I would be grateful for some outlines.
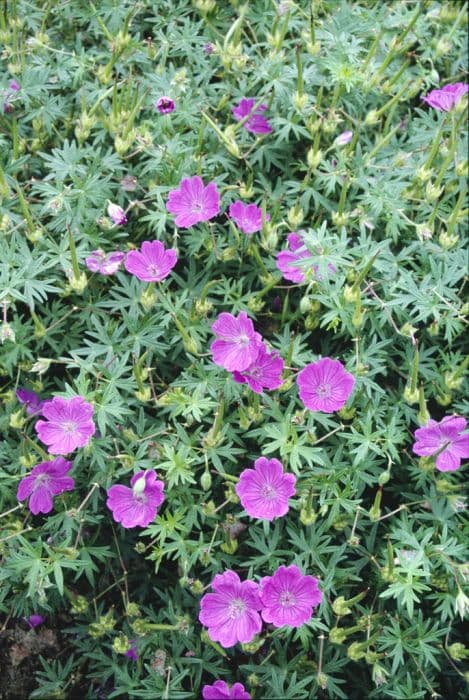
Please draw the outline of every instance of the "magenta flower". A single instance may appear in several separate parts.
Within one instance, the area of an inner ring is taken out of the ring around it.
[[[469,85],[465,83],[448,84],[442,88],[433,90],[423,97],[421,99],[432,107],[440,111],[450,111],[469,90]]]
[[[258,355],[254,361],[242,372],[238,371],[233,371],[233,379],[239,383],[247,383],[250,388],[256,393],[261,394],[264,389],[272,390],[276,389],[282,385],[283,381],[281,376],[283,371],[284,365],[283,359],[275,351],[271,353],[268,352],[266,346],[262,343],[259,347]]]
[[[29,625],[32,629],[33,629],[43,624],[46,619],[45,617],[39,614],[32,614],[27,618],[23,618]]]
[[[299,627],[310,619],[313,613],[313,608],[319,605],[322,599],[322,594],[318,587],[318,582],[316,578],[308,575],[303,575],[295,564],[288,567],[280,566],[272,576],[262,578],[260,585],[260,595],[262,603],[262,618],[267,622],[279,627],[286,625],[290,627]]]
[[[287,237],[289,250],[282,251],[278,253],[276,261],[277,266],[284,278],[297,284],[302,283],[305,278],[305,273],[303,269],[294,263],[306,258],[311,258],[311,254],[304,245],[302,236],[298,233],[290,233]]]
[[[348,144],[352,139],[353,135],[353,131],[348,130],[341,133],[335,140],[335,144],[340,146]]]
[[[170,191],[166,207],[169,212],[176,215],[175,223],[177,227],[187,228],[204,221],[210,220],[219,214],[220,208],[220,198],[215,182],[210,182],[206,187],[201,177],[197,176],[182,179],[178,189]]]
[[[138,661],[139,656],[138,655],[138,648],[136,643],[135,640],[128,640],[131,645],[129,649],[125,653],[125,657],[129,658],[134,662]]]
[[[41,413],[47,420],[38,420],[35,426],[39,439],[48,446],[48,450],[51,454],[64,455],[68,454],[78,447],[86,446],[95,432],[95,425],[92,419],[93,411],[93,406],[80,396],[76,396],[70,399],[55,397],[51,400],[43,403]]]
[[[229,215],[235,222],[239,229],[248,235],[250,235],[262,229],[262,209],[253,204],[245,204],[240,200],[238,200],[229,206]],[[265,215],[265,221],[269,221],[271,216],[267,213]]]
[[[35,392],[20,388],[16,390],[16,396],[20,403],[24,405],[27,415],[34,415],[40,413],[44,402],[39,397]]]
[[[253,114],[244,124],[244,128],[248,131],[257,134],[266,134],[272,132],[272,128],[267,119],[263,116],[263,112],[267,109],[267,104],[261,104],[254,111],[255,102],[255,98],[242,98],[238,105],[232,108],[232,112],[236,120],[240,121],[250,114]]]
[[[414,434],[416,441],[413,446],[413,452],[420,456],[429,456],[436,455],[436,468],[440,471],[456,471],[460,466],[461,460],[469,458],[469,434],[463,432],[466,428],[467,422],[464,417],[454,415],[443,418],[440,422],[430,419],[426,425],[416,430]]]
[[[202,696],[203,700],[250,700],[251,696],[245,689],[241,683],[236,683],[230,688],[224,680],[217,680],[213,685],[204,685],[202,689]]]
[[[161,281],[167,277],[177,262],[177,252],[173,249],[165,249],[163,244],[159,240],[150,241],[143,241],[140,251],[130,251],[127,255],[124,264],[126,270],[137,277],[142,281],[151,282]]]
[[[208,628],[208,634],[211,639],[218,642],[225,648],[233,646],[238,642],[248,643],[261,631],[262,623],[259,613],[261,606],[257,584],[250,580],[241,582],[238,575],[233,571],[229,570],[222,574],[216,575],[212,583],[213,593],[204,594],[200,602],[200,608],[199,621]]]
[[[53,497],[62,493],[73,489],[75,484],[74,479],[66,475],[72,467],[72,462],[67,461],[61,457],[54,459],[56,460],[41,463],[34,467],[29,475],[25,477],[20,481],[17,492],[17,497],[20,502],[29,498],[29,502],[28,506],[31,512],[35,515],[39,513],[49,513],[53,507]]]
[[[9,83],[9,88],[15,92],[17,92],[21,90],[21,87],[19,83],[14,79]]]
[[[85,262],[88,269],[93,272],[97,272],[105,276],[114,274],[119,268],[125,257],[125,252],[116,251],[106,254],[100,249],[99,249],[92,252],[90,256],[86,257]]]
[[[327,413],[331,413],[339,410],[344,406],[352,392],[355,382],[353,375],[347,372],[340,361],[329,358],[323,358],[316,362],[309,364],[298,373],[297,384],[299,388],[299,395],[306,408],[313,411],[321,411]]]
[[[269,460],[264,457],[259,457],[254,464],[254,469],[246,469],[242,471],[236,488],[236,492],[240,499],[242,505],[250,517],[264,519],[269,521],[287,514],[289,508],[288,499],[295,494],[296,477],[292,474],[284,473],[282,463],[276,459]]]
[[[157,110],[158,110],[160,114],[167,114],[172,112],[175,108],[175,103],[173,99],[167,96],[162,96],[156,101],[155,106]]]
[[[212,326],[212,330],[217,337],[210,347],[214,363],[228,370],[241,372],[249,367],[256,360],[262,346],[262,336],[254,330],[253,324],[245,312],[240,312],[238,319],[230,313],[222,312]]]
[[[130,480],[131,488],[121,485],[114,485],[107,490],[107,507],[112,511],[114,520],[121,523],[124,528],[146,527],[155,519],[159,506],[164,502],[164,484],[161,480],[157,480],[155,469],[137,472]]]
[[[123,208],[113,203],[109,203],[107,210],[109,216],[115,225],[122,225],[126,224],[128,220]]]

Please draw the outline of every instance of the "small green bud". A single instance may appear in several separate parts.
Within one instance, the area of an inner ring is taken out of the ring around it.
[[[322,672],[317,675],[317,681],[319,686],[324,690],[327,688],[328,680],[328,676]]]
[[[438,238],[440,244],[443,248],[448,250],[456,246],[459,241],[459,235],[455,234],[448,235],[447,231],[442,231]]]
[[[300,511],[300,521],[303,525],[308,526],[313,525],[317,518],[317,513],[310,509],[309,512],[307,508],[302,508]]]
[[[207,517],[211,517],[215,515],[216,508],[215,504],[212,500],[205,503],[201,505],[202,511]]]
[[[300,301],[300,309],[303,314],[305,314],[311,311],[312,305],[312,300],[307,296],[303,296]]]
[[[29,468],[33,466],[37,463],[37,459],[35,455],[30,453],[22,456],[19,459],[20,464],[24,467]]]
[[[343,289],[344,300],[349,303],[355,303],[360,295],[360,291],[358,287],[351,286],[346,284]]]
[[[126,609],[126,614],[130,617],[139,617],[141,616],[141,612],[139,607],[136,603],[130,602],[129,602]]]
[[[438,335],[440,329],[439,324],[439,323],[435,318],[430,324],[427,329],[428,333],[433,337]]]
[[[450,372],[448,371],[444,373],[444,381],[445,385],[448,390],[456,390],[460,389],[463,382],[463,376],[458,376],[457,372]]]
[[[374,663],[372,671],[372,675],[373,681],[377,687],[381,686],[386,682],[386,678],[389,674],[384,668],[377,663]]]
[[[449,393],[440,394],[436,396],[436,400],[438,404],[443,406],[447,406],[451,403],[452,399],[451,393],[447,392]]]
[[[432,457],[421,457],[418,461],[418,465],[420,469],[424,472],[430,472],[434,471],[435,466],[434,461]]]
[[[293,96],[293,103],[295,107],[298,111],[303,111],[307,105],[308,103],[308,95],[304,93],[300,93],[296,91]]]
[[[436,43],[435,53],[437,57],[447,56],[451,51],[453,46],[451,41],[444,37],[443,37]]]
[[[363,643],[358,642],[354,642],[347,648],[347,655],[350,659],[354,661],[358,661],[364,658],[366,654],[365,648]]]
[[[388,483],[390,479],[390,472],[391,471],[387,470],[381,473],[378,480],[379,485],[384,485]]]
[[[439,198],[443,191],[443,187],[437,187],[430,182],[428,182],[425,189],[425,197],[427,202],[431,203],[435,201]]]
[[[344,420],[350,420],[354,417],[356,412],[356,408],[352,407],[348,408],[344,407],[338,412],[339,417]]]
[[[339,616],[343,616],[347,615],[352,611],[348,604],[344,597],[345,596],[340,596],[332,603],[332,608],[335,614]]]
[[[424,183],[428,181],[431,177],[433,173],[433,170],[424,166],[422,166],[417,169],[416,173],[416,177],[420,182]]]
[[[140,302],[142,305],[145,311],[150,310],[155,304],[157,299],[156,294],[152,286],[148,286],[141,294],[140,298]]]
[[[256,313],[260,312],[263,308],[265,304],[265,302],[261,299],[254,296],[251,296],[248,301],[247,305],[250,310],[255,313]]]
[[[233,554],[237,551],[238,547],[238,543],[237,539],[230,539],[230,540],[220,545],[220,549],[224,552],[228,554]]]
[[[85,613],[88,609],[89,605],[88,600],[85,596],[79,595],[72,599],[71,605],[70,609],[72,614],[81,614]]]
[[[320,319],[315,316],[309,315],[305,318],[304,325],[306,330],[312,330],[316,329],[319,325],[320,323]]]
[[[200,482],[201,486],[204,491],[208,491],[211,487],[212,483],[212,479],[211,475],[209,471],[204,471],[204,472],[201,477]]]
[[[464,644],[456,642],[447,647],[447,650],[451,658],[457,661],[462,661],[469,657],[469,650],[467,650]]]
[[[190,591],[195,595],[199,596],[203,594],[204,590],[204,585],[198,578],[191,583],[190,587]]]
[[[254,654],[262,647],[264,643],[264,639],[260,637],[255,636],[253,640],[249,643],[241,644],[242,650],[249,654]]]
[[[469,174],[469,164],[467,159],[457,163],[455,167],[455,172],[457,176],[463,178],[467,178]]]
[[[144,387],[144,388],[137,391],[134,394],[137,399],[142,402],[148,402],[151,398],[151,388],[149,387]]]
[[[315,170],[319,165],[322,161],[323,157],[323,152],[320,150],[315,151],[313,148],[310,148],[307,153],[307,164],[310,169]]]
[[[235,259],[239,256],[239,252],[238,249],[233,246],[225,248],[222,252],[221,257],[222,261],[227,262],[231,260]]]
[[[304,213],[300,205],[297,203],[289,209],[287,217],[288,222],[293,229],[295,229],[300,226],[304,219]]]
[[[25,423],[25,419],[21,408],[20,410],[10,415],[9,424],[11,428],[16,429],[22,429]]]
[[[81,273],[79,277],[75,277],[73,274],[69,276],[69,282],[67,287],[71,290],[78,293],[82,293],[85,289],[88,281],[85,273]]]
[[[408,383],[404,389],[403,396],[404,399],[407,403],[412,404],[417,403],[419,399],[419,392],[416,388],[413,392],[411,388],[411,387]]]
[[[346,212],[333,212],[332,215],[332,220],[335,225],[339,227],[341,226],[345,226],[350,218],[350,214]]]
[[[247,681],[250,687],[252,688],[259,687],[261,683],[260,679],[259,678],[256,674],[252,673],[247,677]]]
[[[115,638],[113,642],[112,647],[115,652],[119,654],[124,654],[129,650],[131,645],[128,639],[125,635],[121,634]]]
[[[347,636],[347,629],[335,627],[330,630],[329,635],[329,639],[331,643],[338,644],[342,644],[346,640]]]
[[[377,110],[371,110],[366,116],[365,121],[365,125],[367,126],[371,126],[377,124],[379,120],[379,115]]]

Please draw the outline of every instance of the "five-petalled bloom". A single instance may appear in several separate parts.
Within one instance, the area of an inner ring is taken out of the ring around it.
[[[48,446],[49,453],[56,455],[65,455],[70,453],[78,447],[85,447],[95,432],[95,425],[92,419],[93,411],[93,406],[80,395],[69,399],[57,397],[43,403],[41,413],[46,420],[37,421],[35,428],[40,440]]]
[[[277,627],[287,626],[298,627],[307,622],[313,614],[313,608],[319,605],[322,599],[322,594],[318,587],[318,582],[315,577],[302,574],[299,568],[294,564],[287,567],[281,565],[272,576],[264,577],[260,583],[260,595],[262,603],[262,618],[267,622]]]
[[[233,371],[233,379],[239,383],[247,383],[250,388],[256,393],[261,394],[264,389],[273,390],[278,388],[283,384],[282,375],[284,364],[283,360],[276,351],[269,352],[263,342],[259,347],[259,351],[256,358],[244,371]]]
[[[353,375],[347,372],[340,361],[329,358],[323,358],[316,362],[309,364],[298,373],[297,384],[299,388],[299,395],[306,408],[313,411],[319,411],[330,413],[340,410],[345,404],[351,394],[355,384],[355,379]]]
[[[177,262],[177,253],[173,248],[165,249],[164,245],[158,240],[150,241],[143,241],[140,251],[130,251],[127,255],[124,264],[126,270],[137,277],[142,281],[151,282],[161,281],[167,277]]]
[[[92,272],[97,272],[104,276],[108,276],[116,273],[125,257],[125,253],[120,251],[116,251],[105,254],[103,250],[99,249],[92,252],[90,256],[86,257],[85,262],[88,269]]]
[[[107,209],[107,213],[115,225],[123,225],[127,223],[127,217],[123,209],[118,205],[110,202]]]
[[[175,222],[176,226],[184,228],[190,227],[200,222],[207,221],[218,215],[220,210],[220,196],[215,182],[210,182],[206,187],[201,177],[197,176],[187,178],[182,178],[178,189],[170,191],[166,207],[169,212],[176,215]]]
[[[107,497],[106,505],[112,511],[114,520],[121,523],[124,528],[146,527],[155,519],[159,506],[164,502],[164,483],[157,479],[156,471],[152,470],[140,471],[132,477],[130,483],[132,488],[120,484],[114,485],[107,490]]]
[[[429,456],[436,455],[435,464],[438,471],[456,471],[460,466],[461,460],[469,458],[469,433],[462,432],[466,429],[467,422],[464,417],[454,415],[443,418],[440,422],[430,419],[426,425],[416,430],[414,435],[416,440],[412,448],[414,453],[420,456]]]
[[[175,108],[175,104],[174,100],[170,97],[166,96],[162,96],[156,101],[155,106],[160,114],[167,114],[172,112]]]
[[[267,109],[267,104],[261,104],[255,109],[255,98],[242,98],[238,105],[232,108],[232,112],[236,120],[240,121],[249,115],[251,115],[243,125],[247,131],[257,134],[267,134],[272,132],[272,128],[267,119],[263,116],[263,112]]]
[[[421,99],[432,107],[440,111],[451,111],[463,96],[469,91],[469,84],[459,82],[455,84],[449,84],[439,89],[434,89]]]
[[[32,415],[40,413],[44,402],[39,397],[35,392],[20,388],[16,390],[16,396],[20,403],[24,405],[27,414]]]
[[[39,614],[33,614],[28,617],[24,618],[31,628],[33,629],[43,624],[46,619],[45,617]]]
[[[227,312],[222,312],[212,326],[212,330],[217,337],[212,343],[210,348],[212,353],[213,361],[218,365],[232,372],[236,371],[241,372],[249,367],[257,358],[263,344],[261,335],[254,330],[254,325],[245,312],[240,312],[238,318]]]
[[[229,210],[229,217],[234,220],[239,229],[248,235],[250,235],[261,230],[263,225],[262,216],[262,209],[253,204],[245,204],[240,199],[230,205]],[[266,222],[270,220],[270,215],[265,212],[265,220]]]
[[[225,648],[233,646],[238,642],[243,643],[248,643],[261,631],[262,621],[259,612],[262,606],[260,601],[258,584],[250,580],[241,582],[239,576],[233,571],[229,570],[215,576],[211,585],[215,592],[205,594],[200,601],[199,621],[208,628],[208,634],[211,639],[218,642]]]
[[[218,680],[211,685],[204,685],[202,689],[202,696],[203,700],[251,700],[251,695],[247,692],[242,684],[238,682],[234,684],[230,687],[224,680]]]
[[[264,457],[259,457],[254,464],[254,469],[246,469],[241,472],[238,484],[236,486],[236,492],[240,499],[242,505],[250,517],[264,519],[269,521],[287,514],[289,508],[288,499],[295,494],[296,477],[289,473],[284,473],[282,463],[275,458],[270,460]]]
[[[74,479],[66,475],[73,466],[72,462],[64,460],[61,456],[52,461],[43,462],[34,467],[29,475],[23,478],[19,484],[17,494],[18,501],[22,501],[29,498],[29,509],[35,515],[39,513],[49,513],[53,507],[53,497],[70,490],[74,489]]]

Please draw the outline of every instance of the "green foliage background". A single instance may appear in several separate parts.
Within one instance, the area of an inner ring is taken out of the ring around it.
[[[462,471],[445,475],[412,454],[413,432],[428,416],[467,415],[463,392],[465,315],[467,152],[464,104],[447,114],[424,106],[419,97],[440,84],[466,80],[466,5],[454,2],[308,2],[118,1],[65,1],[7,2],[0,14],[4,91],[13,77],[22,85],[9,112],[0,115],[0,299],[5,313],[0,350],[1,397],[0,504],[4,512],[16,507],[17,482],[44,456],[33,427],[13,395],[18,385],[36,389],[42,397],[83,395],[93,403],[99,435],[74,456],[75,490],[58,498],[49,517],[31,516],[25,506],[0,519],[0,606],[4,631],[32,612],[47,616],[46,625],[60,631],[63,647],[57,658],[42,657],[31,697],[196,698],[216,678],[242,682],[254,698],[466,698],[460,622],[466,607],[465,502]],[[216,573],[231,569],[256,580],[291,562],[318,577],[325,599],[310,622],[297,630],[267,630],[257,644],[225,650],[210,642],[198,621],[199,598]],[[220,311],[245,311],[286,363],[284,387],[259,397],[210,361],[211,325]],[[237,198],[262,204],[272,219],[249,240],[222,217],[208,224],[178,231],[164,209],[168,191],[195,173],[218,184],[225,208]],[[297,477],[297,492],[287,516],[269,525],[245,516],[232,488],[239,472],[261,455],[278,457]],[[127,250],[155,237],[178,249],[180,263],[150,299],[142,282],[122,271],[109,279],[88,273],[83,260],[95,248]],[[327,354],[341,360],[358,380],[353,398],[339,416],[305,412],[295,390],[295,370]],[[142,532],[115,525],[105,505],[105,489],[144,468],[155,468],[165,482],[166,500],[155,522]],[[302,228],[321,279],[294,286],[283,280],[274,263],[288,232]],[[273,133],[260,139],[236,126],[230,108],[245,96],[266,102]],[[113,228],[105,215],[108,199],[128,209],[128,225]],[[160,116],[153,104],[163,94],[175,98],[176,111]],[[347,128],[355,133],[351,144],[338,148],[334,139]],[[138,643],[139,662],[125,658],[130,639]],[[135,191],[124,191],[120,181],[129,174],[138,180]]]

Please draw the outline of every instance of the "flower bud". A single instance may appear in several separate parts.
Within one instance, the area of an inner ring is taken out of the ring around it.
[[[3,346],[5,341],[10,341],[15,343],[16,337],[15,332],[12,327],[9,323],[3,322],[0,327],[0,341]]]
[[[303,111],[307,105],[308,103],[308,95],[305,93],[300,94],[297,90],[293,96],[293,103],[295,107],[298,111]]]
[[[200,596],[203,594],[204,590],[204,585],[198,578],[191,583],[190,587],[190,591],[195,595]]]
[[[148,286],[147,289],[142,292],[140,297],[140,301],[145,311],[149,311],[153,307],[156,302],[156,294],[152,286]]]
[[[404,400],[411,405],[418,402],[419,398],[419,393],[418,389],[412,390],[411,385],[407,384],[404,389],[403,396]]]
[[[71,290],[77,293],[83,293],[86,287],[88,282],[87,277],[85,273],[80,273],[79,277],[75,277],[72,273],[69,277],[69,281],[67,286],[67,290]]]
[[[202,475],[200,481],[201,486],[204,491],[208,491],[211,487],[212,483],[212,478],[210,473],[207,469]]]
[[[21,408],[20,410],[16,412],[11,414],[9,420],[9,425],[14,429],[22,429],[25,423],[25,419]]]
[[[428,182],[425,189],[425,197],[427,202],[431,203],[435,201],[439,198],[443,191],[443,187],[438,187],[434,185],[430,182]]]
[[[303,525],[308,526],[313,525],[317,518],[317,513],[311,509],[303,508],[300,511],[300,521]]]
[[[455,611],[459,614],[463,621],[469,606],[469,599],[460,588],[459,591],[454,602]]]
[[[455,172],[457,176],[463,178],[467,179],[469,172],[469,166],[468,161],[467,159],[457,163],[455,167]]]
[[[431,177],[433,174],[433,170],[424,166],[422,166],[417,169],[415,174],[417,179],[421,182],[424,183],[428,181]]]
[[[216,508],[215,503],[211,500],[207,502],[202,504],[202,511],[207,517],[211,517],[215,515]]]
[[[354,661],[358,661],[364,658],[366,653],[365,649],[366,647],[364,643],[354,642],[347,648],[347,655],[350,659]]]
[[[132,617],[139,617],[141,616],[141,612],[138,605],[136,603],[130,602],[129,602],[126,608],[126,612],[127,616]]]
[[[437,403],[442,406],[447,406],[451,403],[452,399],[452,395],[448,392],[449,393],[439,394],[436,397],[436,399]]]
[[[224,552],[228,554],[233,554],[237,551],[238,547],[238,543],[237,539],[231,539],[226,542],[220,545],[220,549]]]
[[[304,213],[300,205],[297,203],[289,209],[287,217],[288,222],[291,227],[295,229],[300,226],[304,219]]]
[[[381,473],[378,480],[378,484],[380,485],[384,485],[388,483],[390,479],[390,472],[391,471],[387,470]]]
[[[252,688],[259,687],[261,683],[260,679],[259,678],[256,674],[252,673],[247,677],[247,681],[250,687]]]
[[[310,169],[314,170],[318,167],[321,162],[323,158],[323,152],[320,150],[315,151],[314,148],[310,148],[307,153],[307,164]]]
[[[242,182],[239,187],[239,192],[240,196],[244,199],[249,199],[253,197],[254,195],[254,190],[252,186]]]
[[[320,320],[318,317],[314,316],[308,315],[305,319],[304,323],[305,329],[310,331],[315,329],[319,326]]]
[[[250,310],[255,313],[256,313],[260,312],[263,308],[265,304],[265,302],[261,299],[254,296],[253,296],[249,298],[247,305],[249,309]]]
[[[360,291],[358,287],[347,285],[345,285],[343,290],[344,300],[349,303],[355,303],[360,295]]]
[[[151,397],[151,388],[149,387],[143,387],[143,388],[135,392],[134,394],[137,399],[142,402],[146,402],[150,401]]]
[[[52,361],[51,359],[43,358],[39,358],[32,366],[30,370],[32,372],[38,373],[40,375],[45,373],[49,368]]]
[[[456,390],[460,389],[463,382],[463,376],[458,376],[458,372],[452,372],[448,371],[444,373],[444,382],[447,389],[452,390]]]
[[[371,110],[367,115],[365,119],[365,125],[367,126],[371,126],[377,124],[379,120],[379,115],[377,110]]]
[[[319,686],[324,690],[327,688],[328,680],[328,676],[322,672],[317,675],[317,681]]]
[[[469,652],[463,643],[458,643],[456,642],[447,647],[447,650],[451,658],[456,661],[462,661],[469,657]]]
[[[383,685],[386,681],[386,677],[388,676],[388,672],[381,666],[377,663],[374,663],[372,670],[372,677],[373,681],[377,687]]]
[[[350,420],[354,417],[356,412],[356,408],[352,407],[348,408],[344,407],[338,412],[339,417],[344,420]]]
[[[335,225],[339,227],[344,226],[345,226],[348,221],[350,217],[350,214],[346,212],[341,213],[337,211],[332,213],[332,220]]]
[[[416,233],[419,240],[423,242],[432,238],[433,234],[432,227],[426,223],[416,225]]]
[[[441,245],[444,249],[450,249],[457,245],[459,241],[459,236],[451,234],[449,236],[446,231],[442,231],[439,236],[438,240]]]
[[[252,641],[248,643],[241,644],[243,651],[249,654],[254,654],[262,647],[264,643],[264,639],[256,635]]]
[[[113,642],[112,647],[115,652],[119,654],[125,654],[130,648],[130,643],[128,639],[125,635],[121,634],[115,638]]]
[[[342,644],[346,640],[347,636],[347,629],[335,627],[330,630],[329,635],[329,639],[331,643],[338,644]]]
[[[81,614],[85,613],[88,609],[89,605],[88,600],[85,596],[77,595],[72,598],[70,611],[71,610],[72,614]]]
[[[453,46],[451,41],[444,37],[443,37],[436,43],[435,53],[437,57],[447,56],[451,51]]]

